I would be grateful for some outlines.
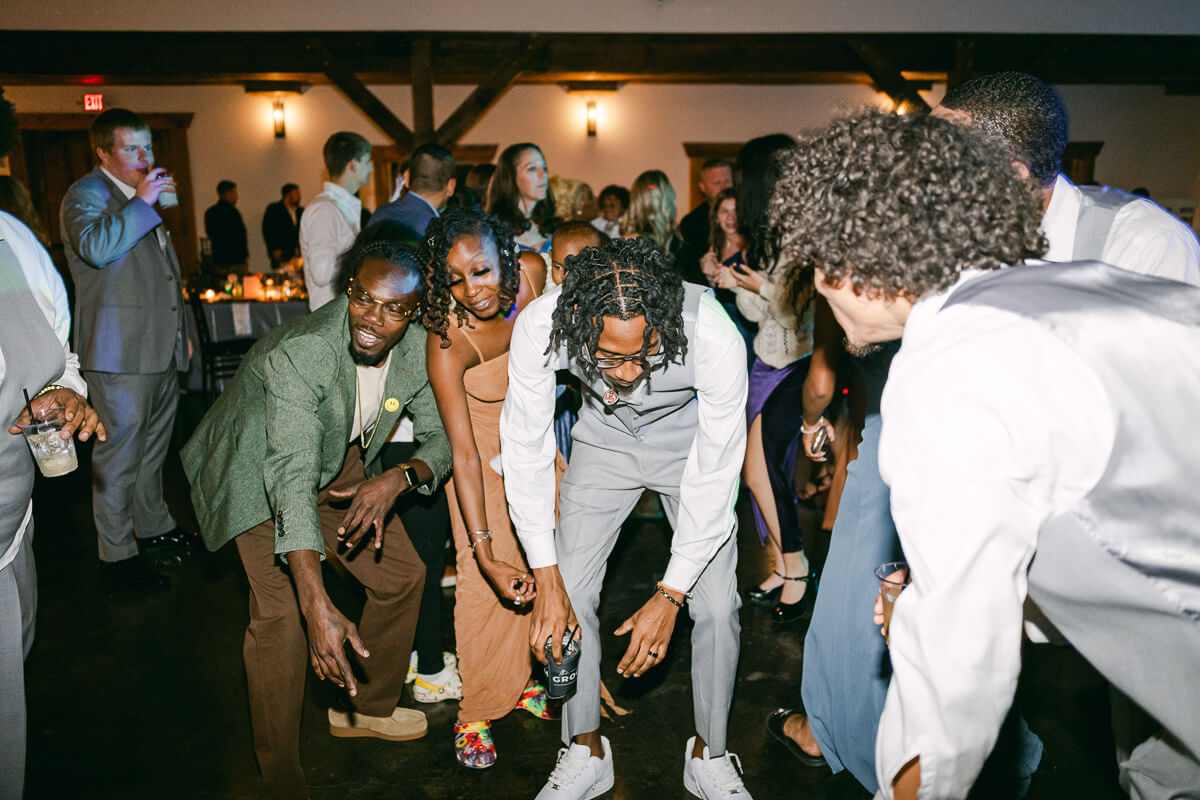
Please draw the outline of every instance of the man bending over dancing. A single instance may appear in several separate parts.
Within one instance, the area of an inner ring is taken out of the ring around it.
[[[613,786],[613,764],[608,739],[600,735],[600,642],[597,609],[606,564],[622,524],[646,488],[659,493],[674,533],[666,573],[645,604],[616,631],[632,636],[617,673],[637,678],[664,659],[678,612],[686,606],[694,622],[692,677],[696,731],[685,751],[684,786],[699,798],[749,798],[725,741],[739,647],[734,505],[745,444],[746,363],[742,338],[708,289],[682,282],[666,255],[644,240],[618,240],[603,248],[589,247],[573,257],[561,291],[534,300],[515,323],[510,351],[509,388],[501,421],[502,457],[511,515],[537,583],[531,648],[542,662],[547,639],[553,641],[553,658],[560,660],[563,632],[578,621],[581,649],[576,692],[564,705],[564,748],[538,800],[594,798]],[[558,531],[555,537],[553,412],[557,369],[568,369],[579,378],[584,393],[570,464],[560,486]]]

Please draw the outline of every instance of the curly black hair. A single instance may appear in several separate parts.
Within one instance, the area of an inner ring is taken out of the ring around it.
[[[641,352],[644,358],[648,352],[653,331],[657,331],[662,355],[666,361],[682,362],[687,350],[682,314],[684,291],[682,279],[671,258],[649,241],[641,239],[616,239],[602,247],[588,247],[566,260],[567,272],[552,320],[551,338],[546,355],[564,346],[569,354],[577,358],[589,378],[597,374],[594,357],[606,316],[626,320],[641,316],[647,321]]]
[[[452,207],[429,223],[421,246],[421,260],[427,289],[423,319],[423,323],[428,330],[442,339],[441,345],[444,349],[450,346],[448,331],[450,314],[454,313],[460,325],[470,323],[468,310],[454,302],[450,289],[451,272],[446,258],[455,241],[464,236],[475,236],[481,239],[490,238],[496,245],[499,256],[499,299],[503,313],[507,314],[515,301],[520,282],[519,253],[510,227],[499,219],[477,208],[466,206]]]
[[[357,275],[364,261],[371,257],[378,258],[401,267],[414,276],[425,286],[417,250],[419,246],[414,232],[406,226],[391,220],[370,225],[359,233],[350,249],[338,257],[333,287],[338,295],[345,294],[351,282]]]
[[[970,128],[995,138],[1010,150],[1011,156],[1026,163],[1034,180],[1041,186],[1048,186],[1058,174],[1069,136],[1069,118],[1063,99],[1052,86],[1029,74],[1011,71],[981,76],[949,89],[941,102],[941,106],[970,114]]]
[[[1044,254],[1048,244],[1040,231],[1041,212],[1029,187],[1020,179],[1009,158],[997,144],[949,122],[925,115],[900,116],[869,111],[835,121],[799,144],[783,163],[783,172],[771,201],[771,222],[781,233],[784,261],[793,265],[793,277],[818,265],[832,284],[848,278],[856,292],[875,291],[890,299],[904,294],[913,300],[950,287],[965,269],[994,269]]]

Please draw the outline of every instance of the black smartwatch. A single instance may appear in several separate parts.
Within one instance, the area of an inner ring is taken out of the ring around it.
[[[402,471],[408,483],[410,489],[416,489],[422,484],[415,468],[410,464],[406,464],[401,465]]]

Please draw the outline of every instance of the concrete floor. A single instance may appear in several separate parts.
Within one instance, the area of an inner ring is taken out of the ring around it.
[[[86,466],[71,476],[39,483],[36,494],[36,555],[40,576],[40,608],[36,643],[27,664],[29,723],[28,798],[236,798],[256,796],[258,775],[251,742],[241,643],[247,616],[247,587],[234,548],[197,556],[172,569],[173,588],[146,596],[107,596],[99,579]],[[302,754],[314,800],[361,798],[532,798],[552,768],[560,727],[516,711],[494,725],[500,760],[492,769],[476,772],[458,766],[451,751],[455,703],[420,707],[429,714],[430,735],[410,744],[329,737],[325,715],[332,687],[310,680],[303,723]],[[1029,724],[1046,742],[1045,756],[1028,797],[1032,800],[1120,798],[1107,723],[1106,686],[1070,648],[1028,647],[1020,697]],[[797,702],[805,625],[775,626],[762,611],[748,607],[742,612],[743,635],[738,687],[730,723],[730,746],[741,757],[746,784],[756,799],[857,800],[870,796],[845,772],[838,775],[797,765],[766,733],[762,722],[772,709]],[[621,680],[614,671],[621,648],[612,636],[603,642],[606,681],[620,705],[634,712],[602,728],[613,743],[617,777],[613,800],[689,797],[680,785],[684,744],[690,733],[689,622],[680,622],[667,663],[638,680]],[[610,565],[601,614],[603,625],[611,631],[646,599],[665,564],[669,532],[662,522],[629,523]],[[168,464],[168,499],[183,524],[193,520],[176,456]],[[743,587],[765,575],[764,551],[742,539],[740,574]],[[181,406],[177,436],[185,436],[202,413],[193,398]],[[352,614],[358,601],[353,589],[339,585],[335,598]]]

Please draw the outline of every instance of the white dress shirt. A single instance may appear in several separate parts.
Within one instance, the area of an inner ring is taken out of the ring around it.
[[[993,745],[1013,698],[1019,672],[1026,575],[1043,522],[1073,505],[1096,484],[1107,464],[1115,433],[1105,394],[1085,362],[1043,326],[1012,313],[978,305],[962,305],[939,313],[947,294],[921,300],[912,310],[882,398],[883,425],[879,453],[880,473],[891,489],[891,510],[914,581],[897,600],[889,631],[893,674],[876,741],[876,769],[883,798],[892,798],[891,780],[912,757],[920,755],[921,799],[965,797]],[[930,398],[937,398],[937,413],[931,413]]]
[[[352,246],[361,226],[361,201],[337,184],[325,181],[323,190],[305,210],[300,223],[299,244],[303,261],[303,270],[310,311],[315,310],[334,299],[333,281],[335,277],[338,257]]]
[[[35,297],[39,307],[63,348],[65,360],[65,371],[53,383],[73,390],[86,398],[88,389],[80,374],[78,356],[71,351],[68,341],[71,319],[65,287],[48,254],[29,228],[9,214],[0,211],[0,238],[6,241],[13,251],[21,267],[23,275]],[[11,546],[0,557],[0,569],[7,567],[14,559],[27,530],[32,511],[31,501]],[[0,349],[0,381],[4,380],[6,368],[3,352]],[[7,428],[13,421],[5,421],[0,435],[9,436]]]
[[[663,584],[687,592],[734,528],[734,508],[746,440],[745,406],[747,391],[745,344],[724,310],[710,293],[700,298],[694,341],[690,341],[687,358],[693,361],[698,405],[698,426],[681,478],[679,513]],[[555,442],[553,428],[557,358],[546,357],[558,291],[535,299],[516,319],[509,350],[509,385],[501,417],[502,464],[510,515],[531,569],[557,565],[554,540],[555,520]],[[596,413],[585,404],[581,414]]]
[[[1200,285],[1200,242],[1190,227],[1174,215],[1147,199],[1139,199],[1126,204],[1117,211],[1100,260],[1134,272]],[[1050,202],[1043,217],[1042,228],[1049,241],[1049,249],[1044,260],[1054,262],[1071,262],[1082,192],[1067,178],[1061,174],[1056,178]]]

